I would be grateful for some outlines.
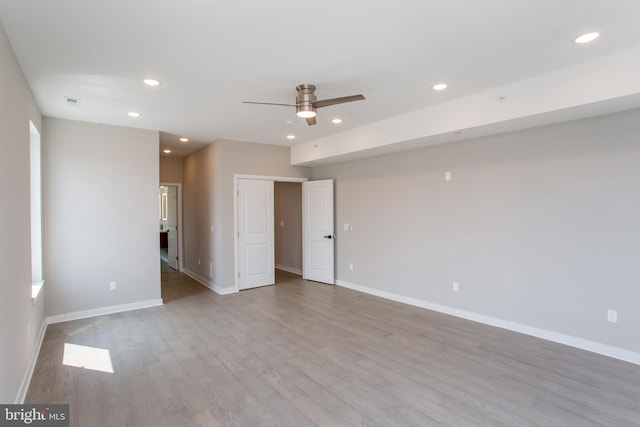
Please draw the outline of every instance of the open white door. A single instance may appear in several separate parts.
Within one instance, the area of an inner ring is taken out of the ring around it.
[[[175,270],[179,270],[178,261],[178,245],[177,230],[178,218],[177,187],[173,186],[169,186],[167,190],[167,226],[168,234],[167,238],[168,246],[168,265]]]
[[[333,180],[320,180],[318,181],[310,181],[302,183],[303,193],[303,278],[309,280],[331,284],[335,284],[334,261],[334,211]]]
[[[275,284],[274,235],[274,210],[273,206],[274,196],[274,181],[249,179],[238,179],[237,183],[238,193],[238,248],[239,274],[238,281],[240,290]]]

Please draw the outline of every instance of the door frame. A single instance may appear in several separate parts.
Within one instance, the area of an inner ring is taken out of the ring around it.
[[[250,179],[277,182],[293,182],[300,183],[308,181],[310,180],[307,178],[296,177],[276,176],[248,175],[242,174],[234,174],[233,179],[233,193],[234,201],[233,205],[234,211],[234,229],[233,233],[234,237],[234,288],[236,292],[239,292],[239,256],[238,231],[239,233],[238,224],[238,179]]]
[[[183,245],[183,235],[182,212],[182,183],[160,182],[158,186],[170,186],[177,187],[177,223],[178,231],[177,229],[178,249],[178,271],[183,272],[184,268]]]

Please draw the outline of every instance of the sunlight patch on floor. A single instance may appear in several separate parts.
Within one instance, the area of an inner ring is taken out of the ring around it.
[[[112,362],[109,350],[105,349],[87,346],[65,343],[64,348],[63,365],[98,371],[109,373],[114,373]]]

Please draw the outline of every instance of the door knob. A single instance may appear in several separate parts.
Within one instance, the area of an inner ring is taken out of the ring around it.
[[[324,235],[323,237],[326,238],[331,239],[334,237],[331,235]]]

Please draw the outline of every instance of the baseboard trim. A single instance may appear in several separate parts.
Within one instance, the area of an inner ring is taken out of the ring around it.
[[[202,285],[220,295],[226,295],[239,292],[235,288],[231,287],[223,288],[217,286],[211,282],[207,279],[185,268],[183,273],[190,277]]]
[[[153,307],[162,306],[163,302],[161,298],[157,299],[149,300],[126,304],[110,306],[87,310],[63,314],[55,315],[47,317],[47,323],[52,324],[74,320],[82,319],[122,312]]]
[[[40,328],[38,336],[36,340],[34,349],[30,358],[28,366],[14,402],[16,404],[23,404],[30,384],[41,348],[45,335],[48,324],[47,319],[44,319]]]
[[[480,323],[505,329],[577,348],[628,362],[640,365],[640,353],[601,343],[561,333],[530,326],[497,318],[433,303],[425,300],[405,296],[351,283],[338,279],[335,283],[339,286],[390,300],[427,309]]]
[[[294,274],[302,276],[302,270],[286,266],[277,264],[275,266],[276,270],[277,269]]]

